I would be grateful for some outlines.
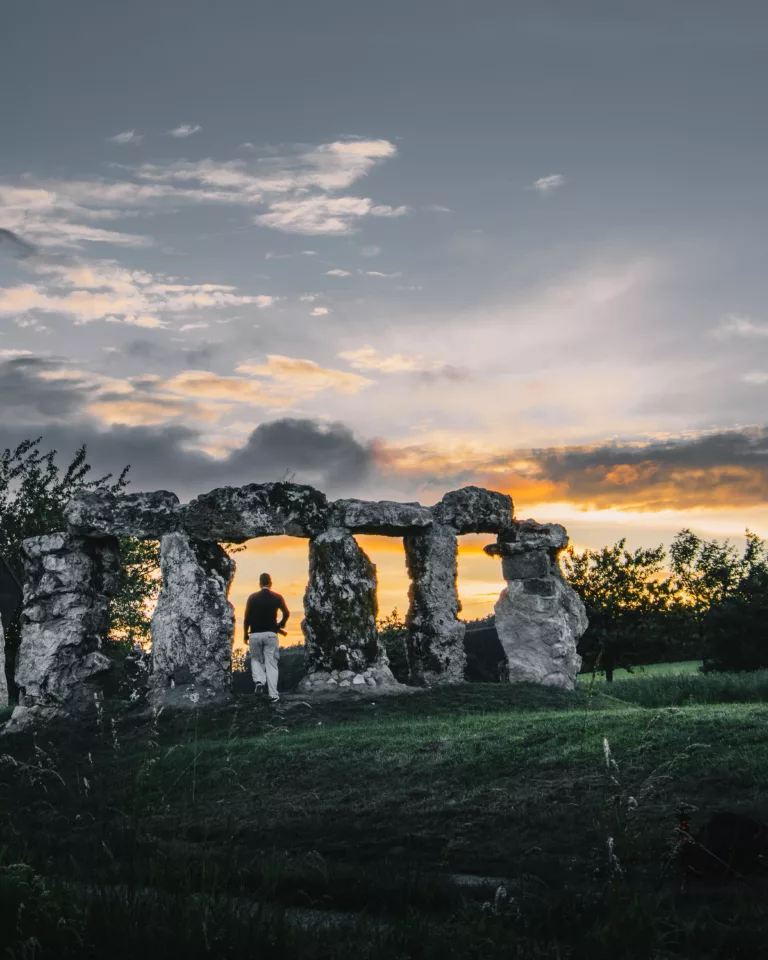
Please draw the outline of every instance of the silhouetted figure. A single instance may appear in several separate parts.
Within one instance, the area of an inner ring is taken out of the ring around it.
[[[290,614],[282,596],[271,590],[272,583],[271,576],[264,572],[259,579],[261,589],[247,598],[244,622],[245,641],[249,644],[251,659],[251,670],[257,694],[263,693],[265,680],[268,688],[271,703],[279,702],[278,686],[279,634],[285,635],[285,625],[289,618]],[[282,615],[279,623],[277,618],[279,611]]]
[[[760,821],[748,816],[725,811],[721,811],[714,814],[693,837],[693,842],[683,842],[680,851],[680,861],[687,875],[697,877],[726,878],[753,873],[762,866],[761,854],[768,853],[768,827]]]

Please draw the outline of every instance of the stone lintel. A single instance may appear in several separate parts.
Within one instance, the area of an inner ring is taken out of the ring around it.
[[[508,530],[513,522],[513,499],[508,495],[475,486],[467,486],[460,489],[446,493],[440,502],[429,508],[436,522],[452,527],[458,534],[481,533],[493,533],[500,534]]]
[[[397,537],[401,537],[409,533],[424,529],[432,525],[434,519],[429,509],[417,503],[405,503],[390,501],[368,501],[357,499],[341,499],[331,503],[330,522],[332,526],[344,528],[353,533],[374,534]]]
[[[310,538],[320,533],[327,527],[329,507],[326,495],[309,486],[291,483],[276,482],[260,484],[255,483],[237,487],[221,487],[195,498],[184,509],[184,530],[190,536],[204,541],[241,543],[251,538],[276,535]]]
[[[116,494],[106,490],[96,490],[79,493],[69,501],[64,510],[68,532],[75,535],[94,537],[109,535],[147,539],[159,539],[167,533],[177,530],[181,526],[182,514],[179,499],[174,493],[162,490],[151,492]]]

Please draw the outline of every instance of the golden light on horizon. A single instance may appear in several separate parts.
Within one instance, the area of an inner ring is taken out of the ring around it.
[[[247,597],[258,589],[259,574],[269,572],[273,579],[273,589],[284,597],[291,614],[287,629],[288,635],[279,639],[282,646],[292,645],[303,640],[300,624],[303,617],[303,599],[308,579],[309,549],[308,540],[285,536],[254,538],[245,544],[245,550],[232,555],[236,563],[236,571],[229,597],[235,608],[235,647],[243,646],[243,620]],[[499,559],[486,556],[481,547],[493,540],[490,535],[469,535],[459,538],[458,569],[458,591],[462,606],[460,617],[468,620],[482,617],[493,611],[493,607],[504,584]],[[358,534],[355,539],[377,568],[379,617],[386,617],[394,610],[404,619],[408,606],[408,591],[410,583],[405,563],[405,552],[401,538]]]

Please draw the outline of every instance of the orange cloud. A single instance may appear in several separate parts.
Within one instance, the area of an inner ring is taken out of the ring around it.
[[[415,482],[427,497],[437,498],[446,490],[472,483],[511,494],[518,511],[524,504],[569,503],[583,510],[617,510],[650,511],[763,505],[768,498],[768,431],[763,428],[649,441],[528,450],[483,449],[481,444],[377,445],[373,453],[383,475],[400,476]]]

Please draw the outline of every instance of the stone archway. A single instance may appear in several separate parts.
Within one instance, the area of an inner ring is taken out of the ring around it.
[[[302,689],[396,685],[376,635],[376,569],[354,538],[358,533],[402,538],[411,581],[407,619],[410,680],[427,685],[460,683],[464,672],[463,623],[458,620],[457,537],[469,533],[492,533],[498,536],[487,552],[501,558],[507,586],[496,605],[499,633],[510,663],[509,678],[572,686],[578,664],[574,644],[587,625],[582,604],[560,576],[555,557],[568,540],[563,527],[514,521],[510,496],[476,487],[451,491],[434,505],[346,499],[332,502],[312,487],[282,482],[218,488],[183,505],[172,492],[115,495],[102,490],[76,496],[66,508],[66,531],[24,541],[25,576],[21,643],[16,672],[21,697],[13,718],[16,728],[30,718],[76,709],[86,695],[84,682],[109,666],[99,648],[108,628],[109,599],[116,587],[119,560],[117,536],[160,539],[163,586],[152,623],[152,698],[157,702],[193,702],[228,695],[234,608],[227,597],[236,565],[220,545],[280,534],[309,540],[310,564],[303,625],[307,674]],[[536,649],[539,669],[531,675],[512,665],[525,659],[519,650]]]

